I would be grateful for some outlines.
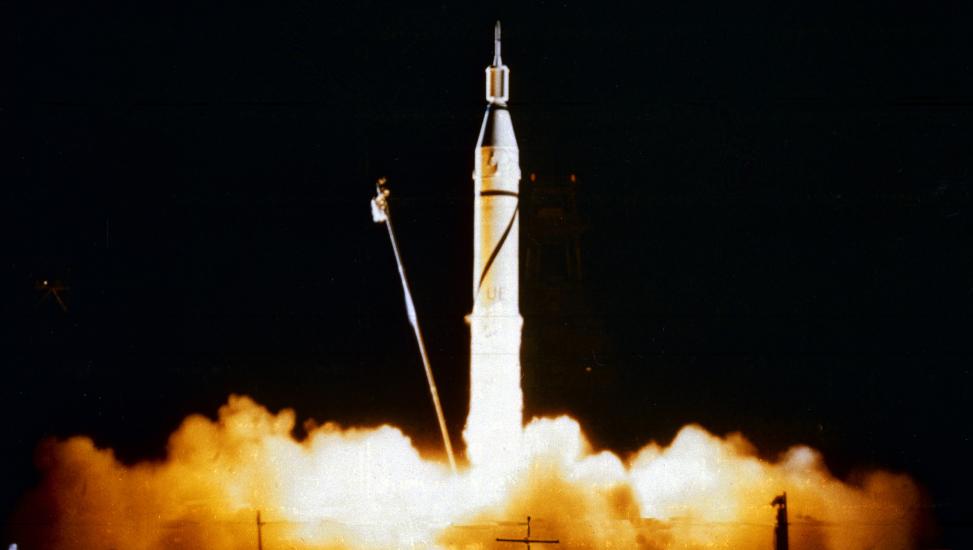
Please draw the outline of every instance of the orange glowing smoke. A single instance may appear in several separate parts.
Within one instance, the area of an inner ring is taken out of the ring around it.
[[[273,414],[247,397],[232,396],[215,421],[191,415],[170,438],[166,461],[122,465],[109,450],[97,449],[86,436],[44,444],[37,455],[45,476],[42,487],[30,495],[13,523],[20,548],[97,549],[248,549],[257,548],[256,510],[262,511],[264,549],[377,548],[519,548],[493,541],[498,536],[523,536],[523,526],[501,522],[534,516],[533,535],[561,540],[560,548],[771,548],[773,496],[786,489],[791,510],[791,549],[912,549],[919,491],[907,477],[877,472],[852,485],[835,479],[823,468],[819,454],[805,447],[795,447],[774,463],[759,460],[750,444],[737,434],[721,439],[696,426],[685,426],[668,448],[652,443],[625,460],[609,452],[592,453],[577,422],[567,417],[536,419],[525,427],[521,455],[512,470],[469,468],[454,477],[445,464],[422,459],[407,437],[395,427],[344,430],[332,424],[311,428],[305,440],[292,437],[296,417],[292,409]]]

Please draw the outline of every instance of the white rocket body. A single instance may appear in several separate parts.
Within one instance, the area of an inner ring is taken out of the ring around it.
[[[473,310],[469,318],[471,334],[470,407],[464,434],[468,458],[474,466],[498,466],[515,459],[519,452],[523,420],[520,358],[522,319],[519,308],[519,183],[520,179],[519,152],[509,112],[506,107],[509,69],[500,60],[498,23],[494,63],[486,69],[486,96],[488,103],[474,155],[474,194]]]

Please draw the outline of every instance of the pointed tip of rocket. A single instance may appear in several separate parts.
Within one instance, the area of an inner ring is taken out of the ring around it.
[[[501,54],[501,26],[499,18],[496,22],[495,27],[494,39],[495,45],[495,54],[493,64],[494,66],[498,66],[502,65]]]

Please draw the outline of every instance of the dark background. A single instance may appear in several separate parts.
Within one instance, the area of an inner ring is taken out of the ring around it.
[[[467,409],[468,331],[462,320],[471,307],[472,155],[483,107],[483,68],[492,60],[492,22],[504,19],[504,61],[512,68],[511,103],[524,171],[552,183],[576,173],[582,214],[584,282],[571,313],[547,313],[525,295],[525,388],[527,415],[572,412],[598,447],[629,453],[653,438],[667,443],[682,425],[696,421],[718,434],[741,430],[768,458],[798,442],[818,448],[837,476],[876,466],[912,474],[929,492],[929,510],[939,521],[927,544],[960,547],[971,540],[969,403],[973,290],[973,88],[971,12],[956,5],[826,8],[820,5],[654,4],[634,12],[563,2],[469,10],[451,7],[395,9],[367,3],[340,11],[319,2],[251,9],[226,6],[68,6],[27,2],[5,9],[3,50],[13,54],[3,76],[1,122],[9,137],[2,173],[3,246],[3,476],[0,511],[5,517],[34,482],[33,450],[41,437],[87,434],[128,462],[164,455],[166,437],[189,412],[214,413],[230,393],[245,393],[271,408],[294,407],[300,416],[352,424],[396,423],[424,447],[437,450],[439,437],[384,229],[372,223],[367,203],[380,174],[392,181],[393,213],[456,446]],[[42,279],[62,281],[67,312],[34,287]],[[558,337],[571,344],[538,349]]]

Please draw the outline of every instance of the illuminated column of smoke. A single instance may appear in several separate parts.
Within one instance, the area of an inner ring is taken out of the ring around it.
[[[464,433],[468,457],[473,465],[501,465],[517,459],[521,434],[523,398],[520,383],[520,353],[522,318],[519,311],[518,257],[519,227],[518,217],[520,168],[518,147],[506,103],[509,95],[509,69],[503,65],[500,54],[500,26],[498,21],[495,32],[495,56],[492,65],[486,69],[486,98],[488,103],[475,152],[474,184],[475,190],[474,221],[473,312],[468,318],[471,328],[470,408]]]

